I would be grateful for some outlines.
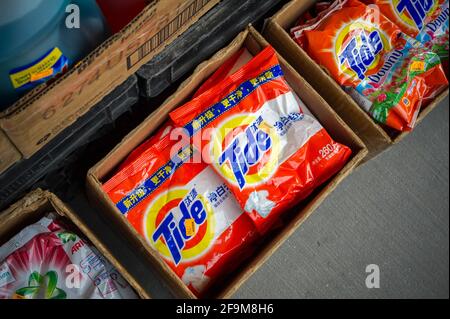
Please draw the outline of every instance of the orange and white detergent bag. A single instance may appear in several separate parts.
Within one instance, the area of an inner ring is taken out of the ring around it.
[[[209,167],[202,162],[194,163],[195,149],[190,145],[182,145],[170,139],[170,134],[166,134],[158,141],[153,137],[154,144],[144,143],[124,167],[112,178],[102,186],[120,212],[124,214],[133,227],[140,233],[190,289],[198,296],[203,296],[214,282],[234,269],[249,251],[258,234],[250,218],[243,213],[224,181]]]
[[[424,47],[440,56],[445,70],[448,72],[449,33],[449,0],[364,0],[365,3],[375,5],[380,8],[380,12],[402,29],[403,32],[421,42]]]
[[[313,190],[340,170],[351,155],[351,150],[347,147],[335,142],[291,89],[285,80],[275,52],[272,47],[268,47],[231,75],[227,76],[232,67],[239,59],[235,56],[211,78],[218,80],[215,84],[207,82],[200,95],[170,114],[172,121],[177,125],[184,128],[185,134],[190,137],[195,148],[202,152],[202,157],[226,183],[242,208],[251,219],[262,236],[279,221],[282,214],[307,197]]]
[[[338,0],[312,20],[292,29],[293,36],[300,46],[340,84],[354,99],[357,103],[377,121],[399,131],[411,130],[415,125],[419,112],[426,102],[440,92],[448,83],[439,56],[421,43],[406,34],[394,23],[383,15],[378,6],[368,6],[356,0]]]

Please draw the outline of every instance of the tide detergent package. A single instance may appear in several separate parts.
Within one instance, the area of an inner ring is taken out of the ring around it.
[[[195,98],[203,93],[230,74],[236,69],[248,62],[252,57],[250,53],[244,48],[236,53],[231,57],[206,81],[197,90],[194,95]],[[143,143],[130,154],[124,162],[120,165],[119,170],[120,170],[135,160],[145,150],[170,133],[175,129],[173,122],[170,119],[163,123],[154,135],[150,137],[147,141]]]
[[[365,3],[373,4],[379,7],[381,13],[393,22],[405,33],[421,42],[425,48],[439,55],[446,70],[448,69],[449,33],[449,0],[366,0]]]
[[[61,221],[54,218],[53,214],[49,214],[38,222],[27,227],[0,247],[0,299],[134,299],[138,297],[130,286],[115,268],[93,247],[76,234],[67,230]]]
[[[204,296],[217,280],[231,272],[250,251],[258,235],[250,218],[243,213],[224,181],[207,165],[200,160],[194,160],[198,157],[194,146],[171,139],[170,132],[152,144],[145,143],[140,149],[141,154],[135,154],[135,158],[103,186],[104,189],[121,213],[125,215],[132,226],[142,235],[194,294]]]
[[[219,80],[215,85],[204,87],[205,91],[169,115],[176,125],[184,128],[185,134],[190,137],[195,148],[200,151],[204,162],[209,164],[226,183],[244,211],[250,216],[259,233],[263,235],[279,222],[281,215],[310,194],[313,190],[340,170],[351,155],[351,150],[347,147],[335,142],[290,88],[285,80],[275,52],[272,47],[267,47],[237,71],[224,78],[220,76],[226,70],[220,70],[214,77]],[[233,56],[230,63],[234,64],[237,58]]]
[[[363,108],[377,121],[399,131],[409,130],[414,127],[418,114],[422,106],[448,84],[439,56],[425,48],[417,41],[402,32],[400,28],[384,16],[376,6],[368,6],[356,0],[339,0],[321,14],[320,19],[302,28],[295,28],[293,32],[295,40],[316,62],[327,70],[330,74],[355,100]]]
[[[212,87],[218,82],[222,80],[252,59],[252,57],[246,48],[242,48],[230,58],[214,72],[214,74],[198,88],[194,95],[194,98],[200,95]],[[134,150],[119,167],[119,171],[135,160],[148,148],[164,137],[172,132],[175,128],[175,124],[169,119],[163,123],[156,133]],[[182,136],[182,132],[180,132]]]

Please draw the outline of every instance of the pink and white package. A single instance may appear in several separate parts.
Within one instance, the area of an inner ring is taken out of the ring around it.
[[[27,227],[0,247],[0,299],[134,299],[138,297],[130,286],[112,265],[92,246],[74,233],[66,230],[62,223],[49,214],[38,222]]]

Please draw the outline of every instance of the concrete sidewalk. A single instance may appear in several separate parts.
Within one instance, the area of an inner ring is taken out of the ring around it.
[[[360,168],[340,185],[332,194],[300,228],[237,293],[235,297],[248,298],[280,297],[288,298],[449,298],[449,102],[448,97],[401,143]],[[380,289],[367,289],[365,267],[370,264],[377,264],[380,269]]]

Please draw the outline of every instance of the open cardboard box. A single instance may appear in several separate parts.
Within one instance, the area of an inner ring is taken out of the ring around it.
[[[365,160],[366,161],[372,158],[388,148],[390,146],[402,140],[409,132],[397,132],[378,124],[364,111],[357,104],[311,57],[290,37],[290,30],[295,24],[300,16],[317,1],[313,0],[292,0],[270,19],[264,31],[264,35],[267,39],[287,60],[315,89],[357,134],[367,146],[369,153]],[[417,120],[417,124],[421,122],[448,94],[448,87],[444,92],[440,93],[430,104],[421,110]]]
[[[14,164],[17,159],[17,150],[24,159],[30,157],[66,128],[72,124],[105,96],[161,51],[215,5],[220,0],[153,0],[134,20],[121,31],[110,38],[63,76],[51,84],[44,84],[31,91],[16,103],[0,114],[0,127],[12,143],[5,144],[0,140],[2,150],[0,172]]]
[[[146,292],[130,274],[121,265],[109,251],[97,238],[91,230],[81,221],[77,215],[52,193],[38,189],[29,194],[6,210],[0,213],[0,246],[2,245],[26,227],[37,222],[48,213],[54,212],[61,216],[70,228],[80,236],[88,239],[97,249],[118,271],[127,281],[139,296],[146,299],[151,298]]]
[[[104,216],[120,230],[121,236],[129,239],[134,247],[146,256],[165,278],[169,286],[177,296],[194,298],[195,297],[183,283],[159,256],[158,252],[150,246],[144,238],[131,226],[102,189],[102,183],[106,182],[113,173],[115,168],[138,146],[148,138],[168,117],[170,112],[189,100],[198,87],[206,80],[232,55],[245,46],[253,56],[269,45],[255,29],[250,26],[247,30],[243,32],[227,47],[221,50],[209,60],[199,65],[190,78],[186,80],[170,98],[133,131],[111,152],[88,172],[87,182],[88,192],[91,201],[104,212]],[[289,236],[315,209],[330,193],[363,159],[367,153],[365,146],[357,136],[336,114],[320,96],[283,58],[279,55],[281,65],[287,80],[290,85],[336,141],[349,146],[353,152],[351,159],[340,172],[308,198],[286,215],[284,226],[270,234],[257,250],[256,254],[228,278],[219,286],[211,297],[223,298],[230,297],[249,276],[256,271]]]

